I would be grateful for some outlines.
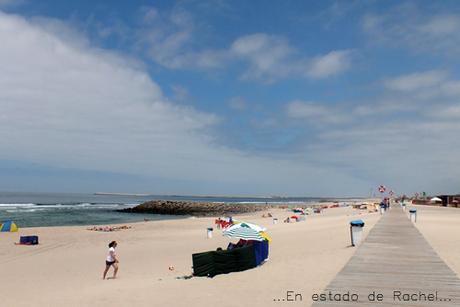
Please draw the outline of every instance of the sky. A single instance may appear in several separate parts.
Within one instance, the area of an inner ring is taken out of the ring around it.
[[[460,100],[460,3],[456,1],[205,1],[60,1],[0,0],[0,191],[110,192],[202,195],[367,196],[382,183],[400,195],[425,191],[432,194],[460,192]]]

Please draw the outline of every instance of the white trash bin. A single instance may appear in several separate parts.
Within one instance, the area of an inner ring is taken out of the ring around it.
[[[417,210],[415,209],[410,209],[409,212],[411,222],[412,222],[416,223],[417,221]]]
[[[213,234],[213,228],[207,228],[207,238],[210,239],[212,238]]]
[[[361,242],[362,238],[363,228],[365,224],[363,220],[359,219],[358,220],[354,220],[350,222],[350,226],[351,244],[353,246],[358,246]]]
[[[278,222],[278,218],[273,218],[273,224],[277,224]]]

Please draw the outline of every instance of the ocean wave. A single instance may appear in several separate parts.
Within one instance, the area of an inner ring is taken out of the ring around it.
[[[87,209],[96,210],[100,210],[104,209],[106,210],[123,208],[136,206],[139,203],[131,203],[127,204],[121,203],[92,203],[85,202],[81,203],[68,203],[70,204],[62,203],[50,204],[18,203],[8,203],[0,204],[0,211],[6,211],[11,213],[20,211],[23,212],[33,212],[35,211],[25,209],[30,209],[42,211],[45,210],[89,210]]]
[[[19,213],[30,212],[42,211],[44,210],[36,209],[22,209],[17,211],[21,212]]]
[[[32,203],[2,203],[1,205],[0,203],[0,207],[25,207],[36,206],[36,204]]]

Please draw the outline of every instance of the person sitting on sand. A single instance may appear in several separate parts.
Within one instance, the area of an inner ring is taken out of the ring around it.
[[[243,239],[240,239],[235,246],[237,248],[246,246],[248,243],[248,241]]]
[[[111,266],[113,266],[114,270],[113,274],[112,279],[115,279],[118,271],[118,264],[119,262],[116,255],[115,250],[117,243],[116,241],[113,241],[109,243],[109,250],[108,254],[106,258],[106,265],[105,269],[103,273],[103,279],[105,279],[107,273]]]

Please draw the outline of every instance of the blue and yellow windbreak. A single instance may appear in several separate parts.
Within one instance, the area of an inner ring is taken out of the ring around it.
[[[0,232],[17,232],[18,230],[18,228],[16,224],[12,221],[6,221],[2,224],[0,224]]]

